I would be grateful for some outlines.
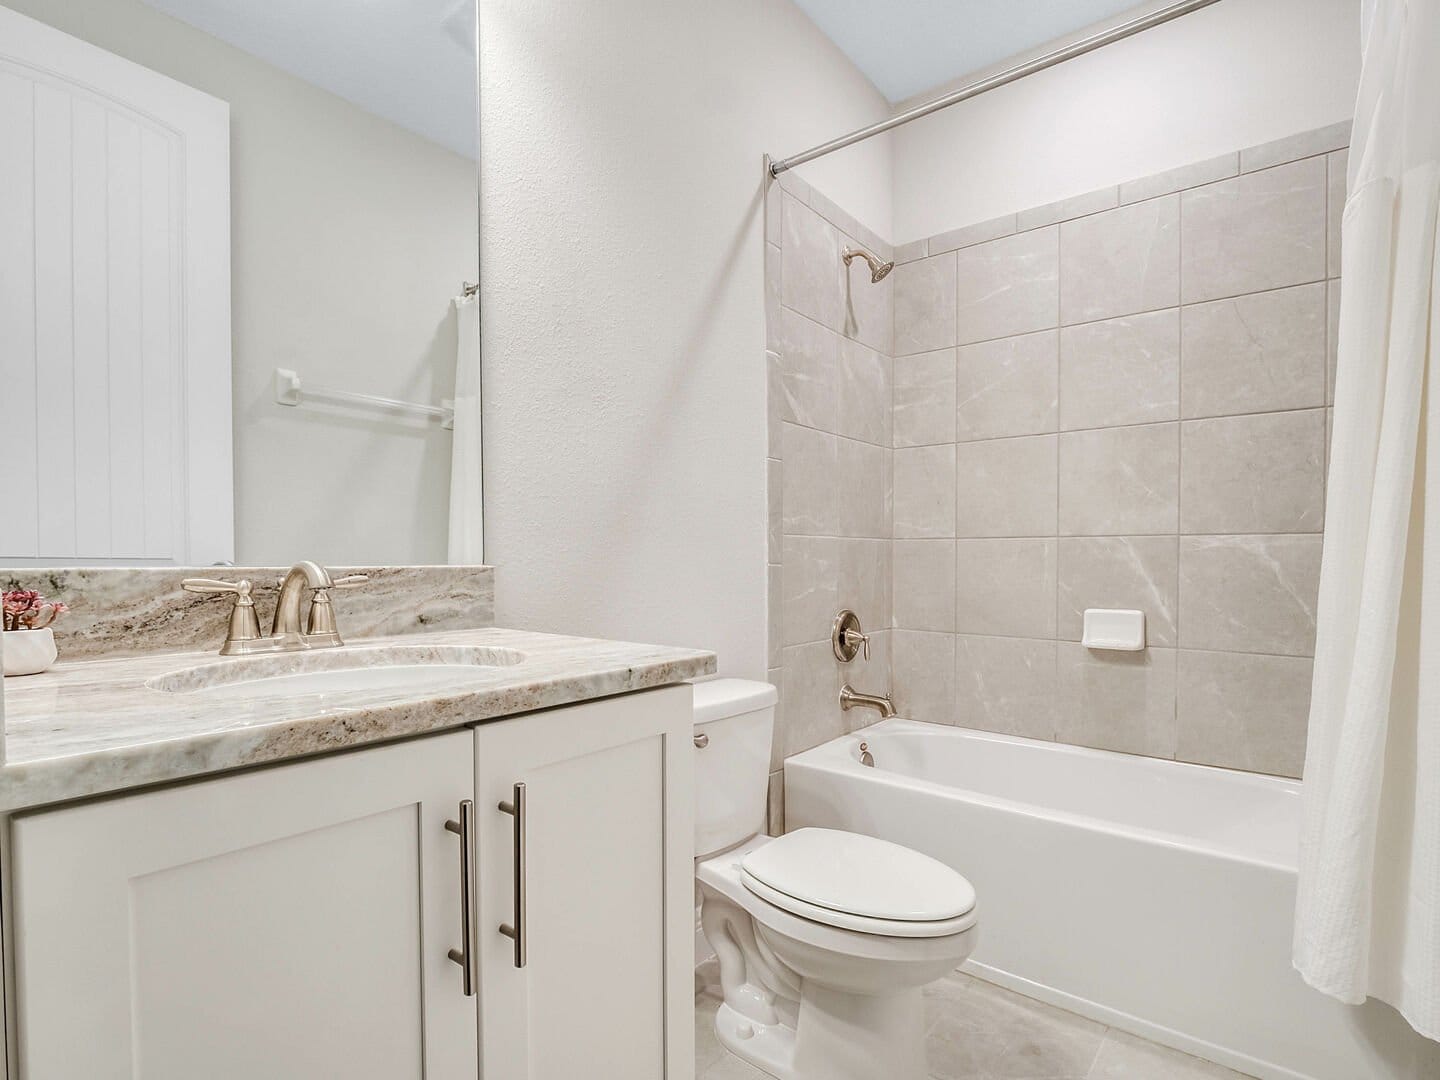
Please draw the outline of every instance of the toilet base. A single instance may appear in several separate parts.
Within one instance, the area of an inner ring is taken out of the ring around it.
[[[875,996],[850,994],[811,985],[803,993],[796,1025],[757,1023],[722,1002],[716,1014],[715,1029],[720,1042],[728,1051],[779,1080],[922,1080],[928,1076],[924,1050],[924,1000],[919,987]]]
[[[799,1080],[794,1068],[796,1031],[784,1023],[766,1024],[758,1023],[744,1016],[723,1002],[716,1013],[715,1028],[718,1039],[728,1051],[778,1080]]]

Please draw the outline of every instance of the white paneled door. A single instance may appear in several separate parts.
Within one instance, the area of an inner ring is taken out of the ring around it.
[[[0,439],[0,560],[10,565],[214,563],[233,559],[233,499],[230,392],[229,111],[226,103],[0,6]]]

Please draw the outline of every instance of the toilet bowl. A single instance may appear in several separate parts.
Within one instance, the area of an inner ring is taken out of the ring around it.
[[[923,987],[953,971],[973,950],[976,931],[975,892],[968,882],[946,865],[902,846],[865,836],[828,829],[803,829],[775,839],[762,835],[775,695],[770,685],[727,679],[696,684],[697,867],[702,929],[718,960],[723,1001],[716,1015],[716,1033],[726,1049],[780,1080],[925,1080]]]

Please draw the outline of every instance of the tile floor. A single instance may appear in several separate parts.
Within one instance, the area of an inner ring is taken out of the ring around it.
[[[929,1017],[928,1054],[934,1080],[1241,1080],[1245,1075],[1158,1045],[959,973],[927,990]],[[763,1073],[725,1051],[714,1035],[713,1020],[719,999],[704,990],[696,998],[697,1080],[769,1080]]]

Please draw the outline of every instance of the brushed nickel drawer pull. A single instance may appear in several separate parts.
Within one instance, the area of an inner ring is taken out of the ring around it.
[[[527,960],[526,907],[526,784],[518,781],[513,786],[512,801],[502,801],[497,805],[501,811],[513,816],[514,858],[514,924],[501,924],[498,932],[514,940],[514,967],[525,968]]]
[[[459,821],[447,820],[445,826],[447,830],[458,835],[460,839],[460,867],[462,918],[462,944],[460,949],[449,949],[447,957],[462,968],[462,988],[465,996],[474,996],[473,925],[472,883],[473,875],[472,863],[474,811],[474,802],[466,798],[459,803]]]

